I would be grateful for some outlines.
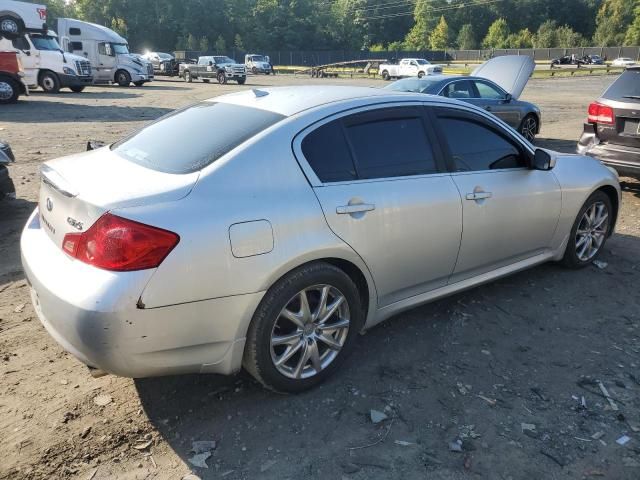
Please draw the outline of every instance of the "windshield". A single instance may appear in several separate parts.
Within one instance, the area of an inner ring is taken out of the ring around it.
[[[37,50],[50,51],[55,51],[60,50],[60,46],[57,41],[55,37],[36,34],[31,34],[31,39],[33,44]]]
[[[391,83],[383,88],[395,91],[402,92],[425,93],[434,85],[440,82],[441,78],[435,79],[427,79],[407,78]]]
[[[232,59],[226,56],[216,56],[214,57],[213,57],[216,64],[236,63],[235,60]]]
[[[431,63],[423,59],[419,59],[418,61],[417,59],[417,63],[420,65],[428,65]]]
[[[265,57],[259,55],[255,55],[255,56],[250,57],[251,61],[256,62],[266,62],[266,61]]]
[[[115,144],[110,148],[118,155],[132,162],[153,170],[167,173],[182,174],[195,172],[200,170],[267,128],[285,118],[283,115],[260,109],[223,103],[205,101],[174,112],[145,127],[127,138]],[[211,125],[217,125],[213,130]]]
[[[129,54],[129,52],[127,44],[118,44],[112,43],[111,45],[113,50],[115,54]]]
[[[165,60],[169,60],[175,58],[171,55],[166,53],[159,53],[157,54],[159,58]]]

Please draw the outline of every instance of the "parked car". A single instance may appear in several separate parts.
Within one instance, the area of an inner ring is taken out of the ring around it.
[[[358,333],[406,309],[544,262],[559,261],[572,268],[588,266],[597,257],[614,228],[621,199],[617,175],[595,159],[537,149],[483,109],[452,99],[363,87],[308,86],[248,90],[221,96],[176,111],[112,145],[44,163],[39,206],[30,217],[21,237],[22,260],[37,315],[54,339],[86,365],[119,375],[137,377],[195,372],[231,374],[243,366],[268,388],[291,393],[310,388],[338,370],[358,339]]]
[[[153,68],[155,74],[172,76],[176,75],[177,63],[174,56],[170,54],[161,52],[147,52],[141,56],[147,61],[152,64]]]
[[[7,166],[15,160],[14,156],[10,147],[7,143],[0,141],[0,201],[1,201],[7,198],[15,198],[15,187],[13,182],[9,175],[9,172]]]
[[[379,65],[378,72],[384,80],[390,80],[394,78],[411,77],[416,77],[421,78],[427,75],[433,75],[442,73],[443,69],[441,65],[432,65],[428,60],[417,58],[403,58],[397,63],[383,63]]]
[[[609,86],[599,99],[589,105],[587,121],[584,125],[584,130],[577,147],[578,153],[595,157],[617,170],[620,174],[640,177],[640,66],[635,66],[627,69]]]
[[[200,56],[196,65],[186,64],[180,64],[180,75],[185,81],[190,83],[195,79],[200,79],[205,82],[209,82],[211,79],[215,79],[221,84],[225,84],[230,80],[236,81],[239,85],[243,85],[246,81],[246,70],[245,65],[239,64],[229,57],[223,56]]]
[[[613,60],[612,63],[613,66],[624,67],[633,66],[637,63],[632,59],[627,57],[621,57]]]
[[[16,52],[0,52],[0,104],[4,104],[13,103],[17,101],[20,95],[29,95],[29,90],[24,80],[24,71]]]
[[[587,55],[583,57],[586,63],[590,64],[599,65],[603,65],[604,63],[604,59],[598,55],[592,54],[594,55]]]
[[[585,64],[585,59],[578,57],[574,54],[575,55],[566,55],[556,58],[552,59],[551,66],[564,65],[577,65],[579,66]]]
[[[255,74],[263,73],[267,75],[274,73],[272,64],[271,64],[269,56],[266,56],[254,54],[246,54],[245,57],[245,66],[247,70],[252,72],[255,76]]]
[[[535,104],[518,100],[536,66],[533,60],[530,56],[497,56],[478,67],[468,78],[457,75],[436,75],[420,78],[410,78],[399,80],[385,87],[390,90],[404,92],[424,93],[458,99],[475,105],[485,109],[504,121],[515,129],[529,141],[533,141],[540,130],[541,122],[541,111]]]

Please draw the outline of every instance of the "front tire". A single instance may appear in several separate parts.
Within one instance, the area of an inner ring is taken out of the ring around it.
[[[20,93],[19,86],[17,82],[11,78],[5,77],[0,77],[0,104],[8,104],[17,102]]]
[[[425,73],[421,71],[418,74],[418,78],[420,79],[424,77]]]
[[[518,132],[526,139],[530,142],[533,142],[537,133],[539,129],[538,120],[534,114],[528,114],[522,121],[519,127]]]
[[[246,81],[246,77],[244,78],[239,78],[237,79],[237,83],[240,85],[244,85]]]
[[[219,84],[226,84],[227,82],[227,78],[226,73],[222,71],[217,74],[217,80]]]
[[[588,198],[579,212],[572,228],[562,263],[566,266],[573,269],[582,268],[590,264],[600,255],[609,236],[613,218],[612,204],[610,199],[603,191],[596,191]]]
[[[47,93],[54,94],[59,92],[60,88],[60,83],[57,75],[53,72],[47,72],[41,73],[39,83],[40,87]]]
[[[84,91],[85,87],[83,86],[71,86],[73,87],[69,87],[72,92],[76,93],[80,93]]]
[[[389,75],[388,71],[384,70],[382,73],[382,76],[383,80],[388,81],[391,79]]]
[[[143,81],[136,81],[138,82],[134,82],[134,86],[139,87],[143,86],[145,82]]]
[[[185,71],[184,74],[184,81],[188,83],[192,83],[192,79],[191,75],[189,71]]]
[[[124,70],[120,70],[116,72],[115,77],[115,81],[119,86],[123,87],[127,87],[131,84],[131,78],[130,74],[126,71]]]
[[[335,266],[322,262],[303,265],[287,274],[269,289],[255,312],[248,332],[243,361],[244,368],[267,388],[277,391],[290,393],[299,392],[316,386],[337,370],[354,347],[358,331],[363,323],[363,314],[359,292],[351,278]]]

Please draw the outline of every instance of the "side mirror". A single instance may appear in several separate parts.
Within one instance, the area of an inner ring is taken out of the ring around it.
[[[554,165],[554,161],[550,154],[544,150],[536,148],[531,167],[535,170],[547,171],[552,169]]]
[[[509,93],[507,93],[504,99],[504,102],[507,103],[511,102],[513,98],[511,94]]]
[[[211,61],[209,61],[208,65],[211,66],[213,66],[213,62]]]
[[[29,50],[24,50],[23,53],[28,56],[32,55],[31,54],[31,51]]]

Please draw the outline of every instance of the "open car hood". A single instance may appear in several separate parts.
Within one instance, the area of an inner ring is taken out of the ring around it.
[[[492,81],[501,87],[507,92],[511,94],[514,99],[518,99],[522,93],[535,68],[535,62],[532,57],[524,55],[507,55],[503,56],[499,56],[489,60],[476,68],[470,75],[487,79]]]

